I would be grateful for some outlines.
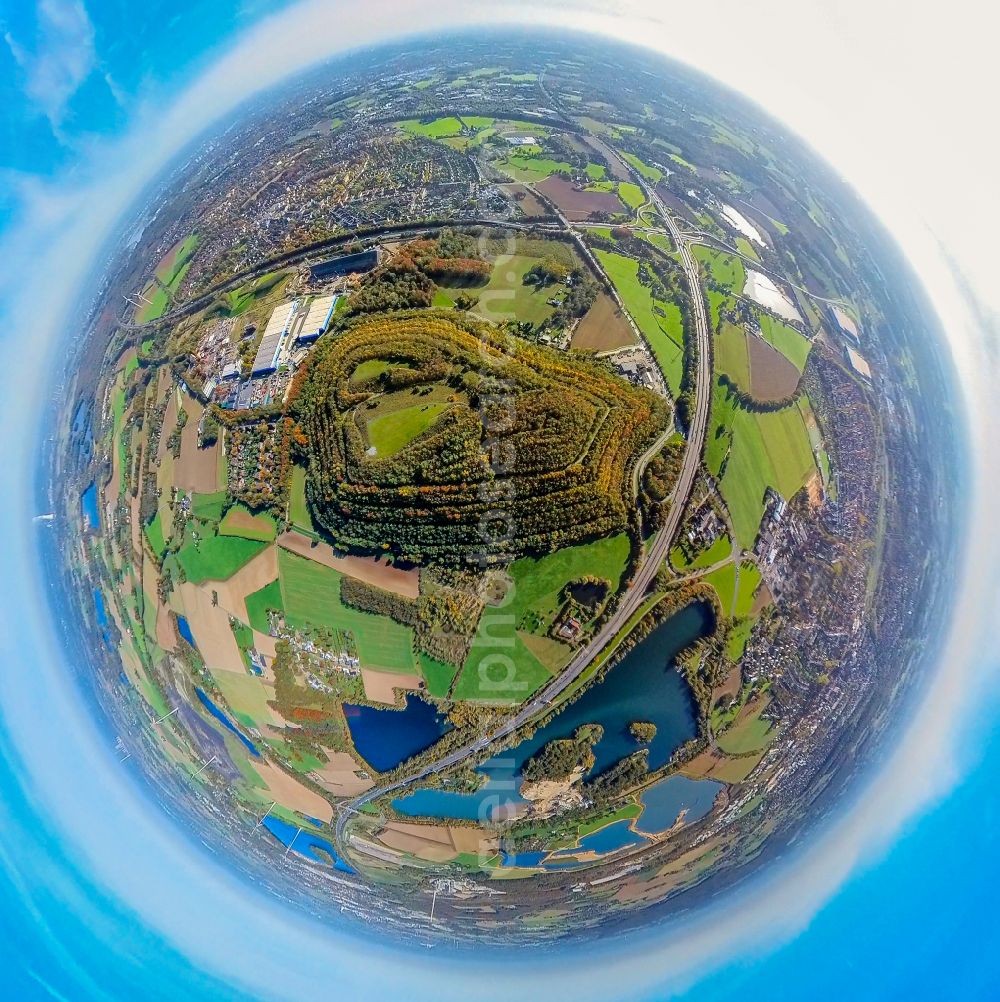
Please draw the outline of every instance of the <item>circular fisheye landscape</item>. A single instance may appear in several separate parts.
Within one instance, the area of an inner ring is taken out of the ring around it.
[[[950,580],[951,412],[936,331],[899,255],[854,194],[804,146],[740,97],[655,55],[587,38],[540,35],[461,37],[354,55],[287,83],[181,153],[124,225],[75,337],[52,478],[65,507],[52,524],[73,650],[82,651],[125,769],[137,771],[169,813],[257,881],[306,909],[414,943],[532,943],[645,926],[705,901],[809,836],[881,750],[935,646]]]

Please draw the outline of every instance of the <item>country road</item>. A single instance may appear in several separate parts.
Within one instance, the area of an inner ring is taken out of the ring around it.
[[[697,350],[697,360],[694,385],[695,406],[688,431],[688,439],[680,474],[672,496],[672,503],[663,528],[656,536],[628,589],[611,617],[562,672],[492,733],[483,735],[417,771],[391,783],[376,787],[340,808],[335,829],[335,845],[344,856],[344,834],[351,815],[369,802],[450,768],[479,753],[512,733],[550,705],[575,682],[624,626],[646,598],[647,589],[672,546],[699,470],[708,423],[711,395],[711,355],[710,332],[698,267],[687,240],[680,232],[666,207],[641,175],[619,157],[662,216],[681,255],[691,294]]]

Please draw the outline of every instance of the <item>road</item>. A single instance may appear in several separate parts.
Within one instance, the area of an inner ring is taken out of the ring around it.
[[[690,288],[697,349],[697,360],[694,384],[695,407],[690,419],[687,444],[680,474],[672,495],[672,503],[662,530],[657,534],[635,576],[611,617],[561,673],[494,731],[454,750],[430,764],[389,784],[376,787],[341,808],[335,828],[335,845],[344,856],[344,836],[349,817],[366,803],[456,766],[511,734],[549,706],[576,681],[623,627],[645,599],[647,589],[672,546],[700,467],[710,408],[711,393],[710,332],[698,268],[687,239],[680,232],[666,207],[646,181],[623,160],[619,158],[634,177],[662,216],[679,251]]]

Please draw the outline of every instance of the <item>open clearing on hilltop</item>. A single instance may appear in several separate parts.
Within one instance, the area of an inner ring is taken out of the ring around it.
[[[552,295],[550,290],[542,286],[525,283],[524,278],[528,271],[543,260],[540,256],[519,253],[501,255],[496,258],[489,280],[486,284],[477,286],[443,285],[442,289],[453,299],[459,295],[464,294],[478,297],[478,303],[472,312],[494,323],[512,319],[538,324],[552,316],[553,308],[547,301]]]
[[[448,404],[443,402],[419,403],[378,416],[367,423],[368,440],[378,456],[392,456],[433,425],[440,414],[447,408]]]
[[[603,351],[634,344],[635,336],[632,328],[627,319],[611,297],[602,292],[598,296],[593,305],[577,326],[573,335],[571,346],[576,349]]]

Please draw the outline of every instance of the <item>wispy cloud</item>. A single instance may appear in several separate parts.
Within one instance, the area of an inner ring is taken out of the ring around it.
[[[24,76],[24,93],[31,103],[48,119],[55,134],[61,137],[69,103],[97,65],[94,29],[82,0],[38,0],[36,11],[37,23],[36,35],[31,44],[16,38],[9,29],[4,34],[5,41]]]

